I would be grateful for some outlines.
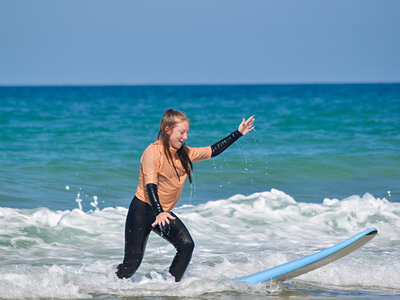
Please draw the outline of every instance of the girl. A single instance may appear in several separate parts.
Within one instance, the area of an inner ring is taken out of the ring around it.
[[[156,142],[148,146],[142,155],[139,176],[139,185],[130,206],[126,221],[125,232],[125,253],[123,263],[118,266],[116,274],[120,278],[128,278],[132,276],[141,264],[149,234],[153,231],[168,241],[176,248],[177,252],[169,269],[176,282],[180,281],[190,261],[194,247],[194,243],[189,232],[183,223],[171,210],[178,202],[186,177],[192,182],[191,172],[193,168],[192,162],[204,160],[219,155],[239,138],[254,129],[254,116],[242,121],[237,130],[212,146],[196,148],[186,146],[184,142],[188,139],[189,125],[189,119],[181,112],[169,108],[162,118]]]

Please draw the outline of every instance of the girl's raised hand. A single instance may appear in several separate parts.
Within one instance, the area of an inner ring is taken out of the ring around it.
[[[245,120],[245,118],[244,118],[239,126],[238,130],[243,136],[252,130],[254,130],[254,122],[255,120],[254,115],[249,118],[250,119]]]

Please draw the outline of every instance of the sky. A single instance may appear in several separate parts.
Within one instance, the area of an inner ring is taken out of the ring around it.
[[[28,0],[0,0],[0,85],[136,85],[159,84],[252,84],[329,83],[371,83],[400,82],[400,1],[340,0],[282,0],[278,1],[260,0],[237,1],[233,0],[171,1],[69,0],[32,1]]]

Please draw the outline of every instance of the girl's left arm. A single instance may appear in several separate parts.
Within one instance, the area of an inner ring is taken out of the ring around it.
[[[246,134],[252,130],[254,130],[254,123],[255,119],[253,115],[248,120],[243,119],[237,130],[221,140],[211,146],[211,157],[214,157],[220,154],[224,151],[242,136],[246,135]]]

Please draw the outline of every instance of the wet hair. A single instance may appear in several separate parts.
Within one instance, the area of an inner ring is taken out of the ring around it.
[[[179,122],[185,121],[190,122],[186,115],[180,111],[175,110],[171,109],[167,109],[164,114],[161,121],[160,125],[160,129],[157,136],[157,139],[162,141],[164,148],[164,152],[170,165],[172,165],[179,179],[180,177],[174,164],[170,150],[169,136],[166,132],[167,126],[171,132]],[[193,170],[193,165],[188,154],[189,150],[184,143],[181,148],[176,151],[184,169],[188,176],[190,184],[192,183],[191,170]]]

